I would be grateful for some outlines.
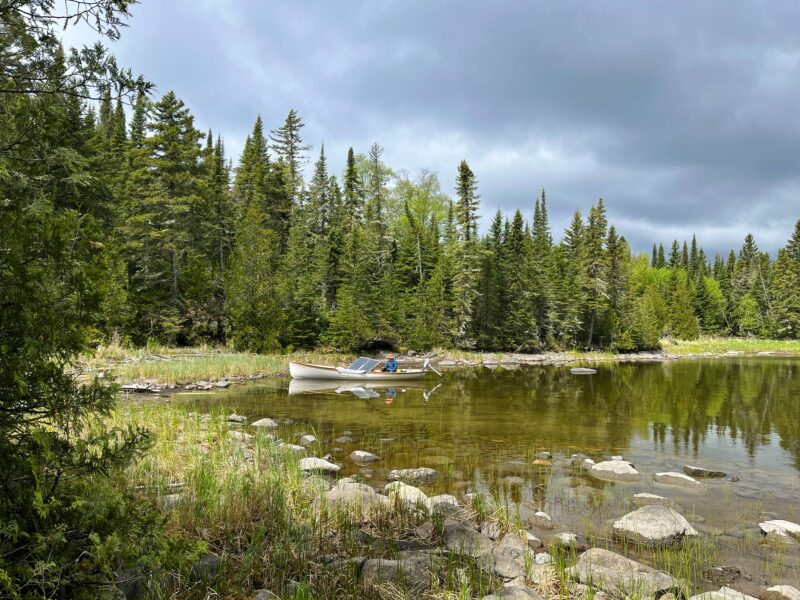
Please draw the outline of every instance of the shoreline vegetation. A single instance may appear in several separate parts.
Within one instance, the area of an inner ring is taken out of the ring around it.
[[[115,345],[99,346],[95,353],[81,356],[74,367],[85,376],[101,375],[122,384],[144,382],[160,385],[186,386],[199,382],[236,382],[288,375],[288,362],[293,361],[327,364],[344,364],[354,359],[355,355],[323,350],[285,354],[257,354],[210,346],[179,348],[161,346],[133,349]],[[429,357],[443,368],[484,365],[488,366],[524,364],[534,365],[671,360],[680,358],[727,357],[761,355],[800,355],[800,341],[703,336],[691,341],[666,339],[661,341],[661,350],[649,352],[615,353],[604,351],[583,352],[579,351],[547,352],[533,354],[472,352],[452,349],[438,349],[421,355],[402,353],[399,358],[400,364],[416,364],[421,362],[420,356]]]

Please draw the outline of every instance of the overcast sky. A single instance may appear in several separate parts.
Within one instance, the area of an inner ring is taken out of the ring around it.
[[[344,1],[142,0],[120,42],[111,45],[120,62],[154,82],[159,94],[172,89],[192,108],[198,127],[221,132],[236,164],[245,137],[259,112],[269,128],[279,126],[292,107],[306,120],[305,140],[314,146],[312,160],[324,140],[333,169],[341,170],[348,145],[364,153],[375,140],[385,148],[384,160],[395,170],[437,170],[445,192],[452,193],[457,163],[466,158],[479,179],[484,227],[498,207],[510,212],[520,207],[529,218],[536,195],[544,186],[557,239],[575,209],[585,211],[603,196],[611,219],[637,250],[648,250],[654,241],[690,238],[693,232],[709,252],[740,246],[744,234],[752,231],[760,247],[771,251],[784,244],[800,214],[800,7],[799,2],[663,1],[516,2],[401,0]]]

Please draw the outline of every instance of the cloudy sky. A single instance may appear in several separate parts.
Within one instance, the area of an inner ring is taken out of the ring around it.
[[[291,107],[306,121],[305,138],[316,150],[324,140],[333,167],[340,170],[348,145],[364,153],[374,140],[385,147],[384,159],[391,167],[413,173],[425,167],[439,173],[445,191],[452,192],[457,163],[465,157],[479,177],[484,225],[497,208],[530,212],[538,191],[546,188],[556,238],[576,208],[584,213],[602,195],[611,219],[637,250],[648,250],[653,242],[696,236],[709,252],[740,246],[742,237],[750,230],[762,249],[773,250],[787,239],[800,212],[800,2],[663,1],[491,2],[472,0],[271,1],[223,0],[142,0],[121,39],[111,47],[120,61],[156,83],[159,94],[172,89],[193,109],[199,127],[220,130],[235,161],[257,113],[271,128],[279,125]]]

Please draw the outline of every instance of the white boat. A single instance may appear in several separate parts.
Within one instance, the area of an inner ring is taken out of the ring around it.
[[[313,394],[337,394],[352,393],[358,396],[363,392],[368,394],[372,397],[376,397],[388,389],[406,390],[412,389],[425,391],[425,383],[421,381],[412,381],[406,380],[401,383],[395,384],[390,382],[356,381],[350,380],[302,379],[294,378],[289,383],[288,391],[289,395]]]
[[[399,369],[393,373],[372,370],[383,361],[361,357],[348,367],[336,367],[293,362],[289,363],[290,373],[293,378],[304,379],[351,380],[390,383],[398,381],[408,381],[424,379],[428,366],[417,369]]]

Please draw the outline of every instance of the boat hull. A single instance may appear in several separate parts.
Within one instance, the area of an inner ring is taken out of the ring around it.
[[[397,381],[411,381],[424,379],[426,372],[422,369],[416,369],[400,370],[394,373],[384,372],[350,373],[340,371],[333,367],[301,363],[289,362],[290,373],[293,378],[301,379],[367,381],[389,383]]]

